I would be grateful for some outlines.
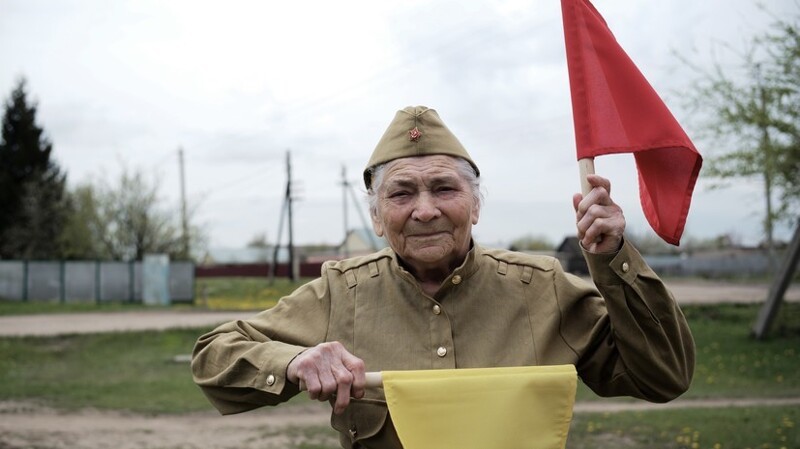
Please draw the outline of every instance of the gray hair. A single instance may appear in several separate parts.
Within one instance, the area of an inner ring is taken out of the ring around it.
[[[457,157],[453,157],[456,163],[456,169],[459,174],[468,184],[471,190],[474,202],[479,209],[484,199],[482,192],[481,193],[480,179],[469,162],[464,159]],[[367,199],[371,216],[377,216],[378,194],[383,184],[386,167],[393,161],[390,161],[371,168],[371,186],[367,192]]]

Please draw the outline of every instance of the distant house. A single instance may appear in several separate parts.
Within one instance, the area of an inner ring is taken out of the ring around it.
[[[356,229],[348,232],[343,242],[337,246],[319,245],[295,246],[295,263],[320,264],[327,260],[337,260],[360,255],[370,254],[388,246],[388,242],[383,238],[377,237],[371,229]],[[274,251],[274,245],[265,247],[251,247],[235,249],[225,248],[209,248],[201,264],[205,266],[224,265],[267,264],[272,262]],[[277,264],[289,263],[289,252],[287,246],[282,246],[278,249],[277,258]]]
[[[376,235],[372,229],[361,228],[363,229],[355,229],[348,232],[343,242],[338,248],[339,253],[344,257],[349,257],[368,254],[375,252],[388,246],[388,242],[383,238]]]
[[[339,260],[351,257],[369,254],[373,253],[388,246],[388,242],[383,238],[376,236],[372,230],[366,229],[357,229],[349,231],[342,243],[336,246],[323,250],[312,251],[306,252],[302,258],[305,262],[312,263],[320,263],[329,260]]]
[[[588,266],[580,246],[578,238],[574,236],[570,237],[566,237],[556,249],[556,255],[563,267],[565,271],[578,275],[588,275],[589,273]]]
[[[272,261],[274,252],[274,246],[268,246],[265,247],[227,248],[209,248],[206,253],[202,261],[201,265],[243,264],[266,263]],[[283,247],[278,250],[278,263],[284,263],[288,261],[288,249]]]

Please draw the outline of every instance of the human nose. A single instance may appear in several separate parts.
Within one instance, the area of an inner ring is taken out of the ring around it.
[[[421,192],[417,197],[412,214],[412,218],[418,221],[427,222],[440,216],[441,213],[437,206],[434,198],[427,192]]]

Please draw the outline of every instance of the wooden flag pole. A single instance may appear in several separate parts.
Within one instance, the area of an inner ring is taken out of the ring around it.
[[[368,388],[382,388],[383,384],[382,383],[382,377],[381,372],[366,372],[365,374],[366,378],[366,382],[365,387]]]
[[[578,160],[580,174],[581,190],[583,195],[585,196],[592,190],[592,186],[588,183],[587,179],[587,175],[591,174],[595,174],[594,162],[594,158],[583,158]]]

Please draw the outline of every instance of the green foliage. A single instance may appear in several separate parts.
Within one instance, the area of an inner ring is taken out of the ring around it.
[[[99,222],[95,226],[101,231],[95,236],[101,239],[106,250],[114,260],[142,260],[145,253],[166,253],[175,258],[182,250],[182,243],[180,237],[177,217],[160,207],[159,188],[157,179],[148,180],[143,173],[138,171],[131,172],[125,167],[115,185],[101,184],[96,191]]]
[[[2,123],[2,139],[0,143],[0,258],[56,258],[60,256],[59,233],[68,213],[64,195],[66,177],[51,158],[52,144],[44,135],[44,130],[36,124],[37,105],[27,99],[25,79],[21,79],[6,103]]]
[[[554,250],[556,245],[551,242],[546,236],[529,234],[522,237],[518,238],[511,242],[509,249],[513,251],[550,251]]]
[[[119,178],[113,183],[104,180],[91,184],[81,184],[70,193],[71,214],[62,234],[65,256],[70,259],[141,260],[146,253],[166,253],[174,260],[185,260],[190,257],[185,252],[177,208],[166,206],[159,194],[159,184],[157,178],[149,179],[139,170],[132,170],[123,166]],[[190,238],[193,247],[198,248],[205,244],[204,232],[197,226],[190,226]]]
[[[99,214],[97,196],[94,187],[90,185],[80,185],[68,193],[69,214],[60,237],[60,242],[62,250],[62,258],[70,260],[108,260],[113,258],[97,236],[105,231]]]
[[[771,247],[773,222],[777,220],[795,221],[800,205],[800,29],[800,15],[777,19],[768,33],[752,38],[749,48],[742,54],[737,54],[739,64],[733,67],[716,63],[712,72],[701,72],[689,95],[684,97],[691,108],[703,114],[701,137],[709,141],[708,147],[722,150],[707,155],[704,175],[724,181],[740,178],[758,178],[764,185],[765,210],[764,227],[767,244]]]

